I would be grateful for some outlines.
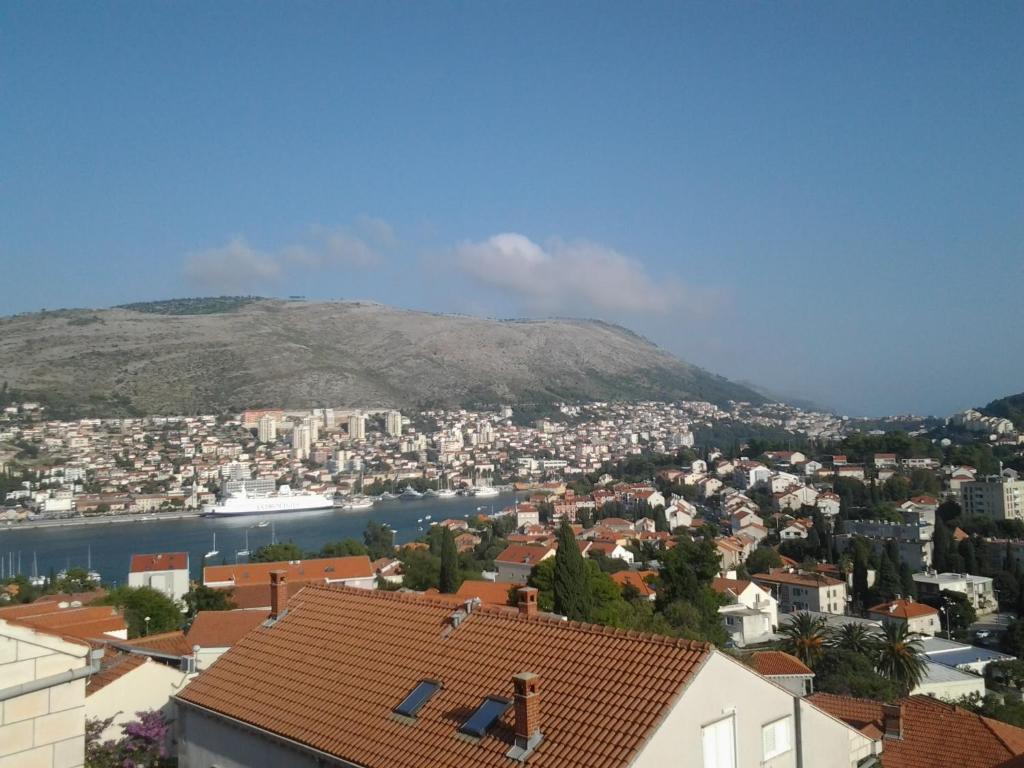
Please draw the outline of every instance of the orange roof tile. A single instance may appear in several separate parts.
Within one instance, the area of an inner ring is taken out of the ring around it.
[[[712,651],[706,644],[571,622],[553,621],[485,607],[477,608],[453,630],[448,623],[451,604],[409,594],[310,585],[289,603],[289,611],[274,625],[253,630],[180,693],[177,698],[363,766],[462,768],[467,765],[509,768],[507,752],[513,742],[511,709],[479,742],[459,738],[456,731],[486,695],[513,696],[512,675],[530,671],[540,676],[542,741],[529,759],[530,767],[603,768],[627,765],[685,684]],[[392,711],[421,679],[438,679],[444,687],[422,707],[413,725],[392,717]]]
[[[236,585],[261,584],[269,584],[271,571],[284,570],[288,581],[340,580],[364,578],[372,578],[374,573],[368,557],[364,555],[292,561],[266,562],[204,567],[204,584],[232,581]]]
[[[86,696],[92,695],[150,660],[144,655],[120,652],[108,648],[101,663],[101,670],[88,678],[86,685]]]
[[[184,552],[176,552],[174,553],[144,554],[136,554],[132,556],[130,563],[130,573],[155,571],[188,569],[188,554]]]
[[[257,610],[202,611],[197,613],[186,635],[187,642],[191,646],[197,645],[203,648],[228,647],[232,646],[246,634],[269,617],[269,611]]]
[[[650,597],[654,595],[655,591],[645,579],[646,575],[654,575],[654,572],[650,571],[642,572],[638,571],[624,570],[611,574],[611,579],[621,588],[625,587],[627,584],[636,589],[641,597]]]
[[[100,638],[108,633],[124,631],[127,627],[123,617],[114,606],[82,606],[61,608],[62,602],[38,602],[0,609],[0,619],[16,622],[36,629],[45,630],[68,637],[83,639]]]
[[[782,651],[771,650],[756,652],[750,657],[750,665],[762,676],[811,675],[815,673],[796,657]]]
[[[495,562],[499,562],[519,564],[535,564],[549,555],[554,552],[553,548],[546,546],[511,544],[495,558]]]
[[[1024,754],[1024,730],[974,713],[961,707],[942,702],[923,694],[901,699],[903,724],[902,739],[885,739],[881,758],[883,768],[993,768]],[[877,735],[884,732],[882,703],[817,692],[808,698],[813,704],[866,733]]]
[[[895,618],[908,619],[937,615],[939,610],[925,604],[903,599],[898,599],[890,602],[877,605],[869,609],[869,614],[876,614]]]
[[[454,595],[462,601],[477,598],[485,605],[507,606],[516,604],[514,599],[510,598],[510,591],[520,585],[482,580],[465,580]]]
[[[184,633],[180,629],[169,632],[157,634],[116,643],[118,647],[127,648],[134,648],[142,650],[147,650],[157,653],[175,656],[183,656],[192,654],[191,644],[187,641]]]

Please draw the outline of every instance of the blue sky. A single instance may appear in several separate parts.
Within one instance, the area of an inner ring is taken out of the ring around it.
[[[547,315],[599,317],[629,326],[684,358],[725,375],[855,413],[946,413],[1024,389],[1024,45],[1024,5],[1017,3],[600,3],[596,2],[62,3],[0,5],[0,313],[218,293],[372,299],[399,306],[505,317]]]

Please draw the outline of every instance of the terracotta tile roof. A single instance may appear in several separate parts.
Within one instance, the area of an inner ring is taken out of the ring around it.
[[[187,640],[184,633],[179,630],[153,635],[119,642],[118,647],[136,648],[169,655],[180,656],[190,655],[192,651],[191,645]]]
[[[132,556],[130,564],[130,573],[153,571],[174,570],[188,569],[188,554],[184,552],[177,552],[173,553],[143,554],[136,554]]]
[[[267,584],[254,584],[225,588],[230,590],[230,602],[238,609],[249,609],[264,608],[269,609],[271,605],[271,596],[269,580]],[[296,580],[298,581],[286,581],[289,599],[304,587],[312,583],[323,583],[323,580],[313,581]]]
[[[843,582],[823,574],[793,573],[773,569],[771,573],[760,573],[751,575],[756,584],[761,582],[778,583],[809,587],[818,587],[841,586]]]
[[[364,555],[294,561],[286,561],[214,566],[204,567],[204,584],[224,582],[232,582],[236,585],[261,584],[269,584],[270,572],[276,570],[284,570],[288,581],[310,581],[327,579],[332,581],[347,579],[372,578],[374,573],[368,557]]]
[[[144,655],[120,652],[108,648],[102,661],[100,672],[92,675],[88,678],[86,685],[86,697],[92,695],[137,668],[148,662],[149,658]]]
[[[61,608],[62,602],[38,602],[0,609],[0,619],[16,622],[37,629],[47,630],[60,635],[82,639],[100,638],[108,633],[124,631],[127,627],[122,615],[112,606],[85,606]]]
[[[186,635],[189,647],[197,645],[203,648],[230,647],[239,641],[242,637],[269,617],[269,611],[257,610],[203,611],[198,612]]]
[[[881,759],[883,768],[994,768],[1024,754],[1024,729],[1019,728],[975,714],[963,708],[922,695],[900,699],[903,713],[902,739],[886,739]],[[813,704],[866,733],[877,736],[884,733],[882,703],[823,693],[817,693],[808,697]]]
[[[500,562],[512,564],[535,564],[546,557],[551,555],[554,551],[552,547],[543,546],[511,544],[495,558],[495,562]]]
[[[711,584],[712,589],[719,594],[723,594],[728,591],[738,596],[749,587],[752,582],[748,580],[739,580],[723,578],[714,578]]]
[[[895,618],[908,619],[938,615],[938,610],[925,604],[903,599],[898,599],[869,608],[869,613]]]
[[[469,765],[509,768],[507,752],[513,742],[512,709],[477,744],[456,735],[459,727],[488,694],[512,698],[512,674],[531,671],[541,678],[541,727],[546,737],[529,759],[530,767],[603,768],[627,765],[683,686],[712,652],[706,644],[570,622],[523,617],[515,613],[483,607],[475,610],[453,631],[448,623],[452,605],[409,594],[310,586],[290,602],[288,614],[271,627],[254,629],[177,697],[363,766],[463,768]],[[423,679],[439,679],[444,687],[424,705],[412,725],[392,718],[392,709]]]
[[[474,598],[479,598],[484,605],[506,606],[515,604],[514,599],[510,599],[510,590],[518,586],[514,584],[496,582],[484,580],[465,580],[455,594],[460,602]]]
[[[815,673],[796,657],[782,651],[771,650],[752,653],[749,664],[760,674],[764,676],[795,675],[811,675]]]
[[[621,588],[628,584],[634,587],[638,592],[640,596],[649,598],[656,593],[644,577],[655,574],[651,571],[639,572],[641,571],[624,570],[611,574],[611,579]]]

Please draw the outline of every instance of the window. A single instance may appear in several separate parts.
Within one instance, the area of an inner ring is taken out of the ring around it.
[[[487,697],[459,730],[464,734],[478,738],[482,738],[494,722],[508,709],[511,704],[510,700],[493,697]]]
[[[702,740],[703,768],[736,768],[735,739],[735,725],[733,715],[713,723],[702,727]]]
[[[393,711],[397,714],[410,718],[414,718],[423,705],[442,687],[439,682],[432,680],[422,680],[416,686],[398,706]]]
[[[791,718],[787,716],[762,727],[763,759],[767,760],[789,751],[792,747],[790,733],[790,722]]]

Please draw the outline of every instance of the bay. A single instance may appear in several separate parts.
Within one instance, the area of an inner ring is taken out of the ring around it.
[[[104,583],[115,586],[126,584],[132,554],[168,552],[188,552],[192,579],[201,580],[203,566],[246,561],[235,554],[244,548],[246,531],[250,550],[271,543],[272,534],[278,542],[292,541],[305,550],[317,550],[327,542],[351,537],[361,542],[368,521],[388,524],[395,532],[396,544],[408,543],[423,535],[430,522],[438,522],[447,518],[465,518],[477,513],[488,514],[512,504],[512,493],[500,497],[484,500],[466,496],[447,499],[429,498],[380,502],[369,510],[347,511],[337,510],[246,516],[230,518],[190,518],[175,520],[143,520],[105,524],[19,530],[16,525],[0,528],[0,554],[5,559],[12,558],[16,569],[20,558],[20,572],[31,576],[35,554],[40,576],[69,567],[85,567],[90,559],[92,568],[100,573]],[[203,558],[212,548],[214,532],[219,555]],[[264,520],[271,524],[261,528],[257,524]]]

